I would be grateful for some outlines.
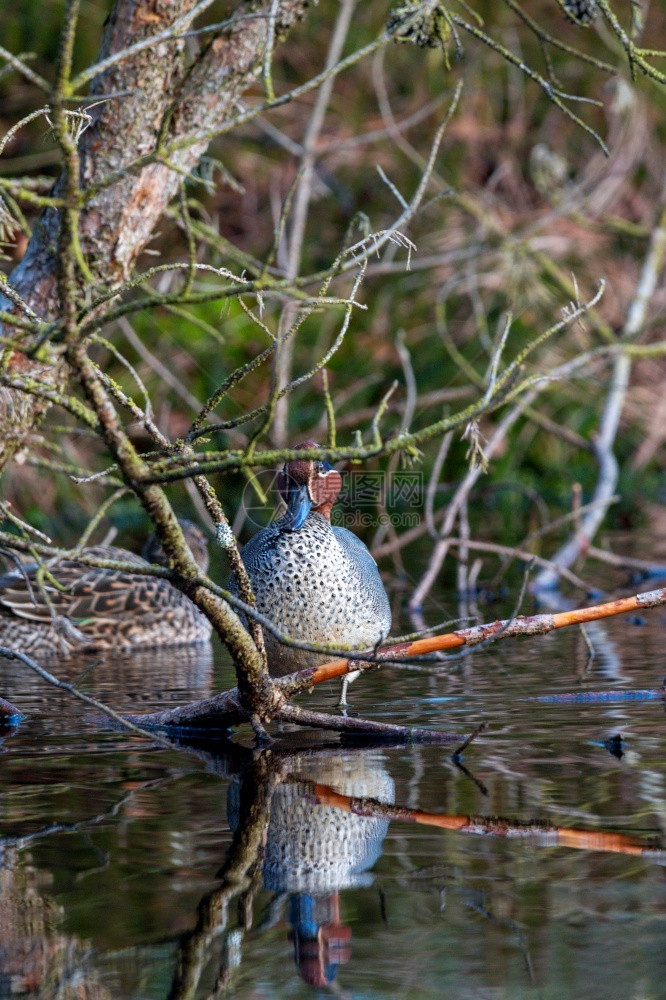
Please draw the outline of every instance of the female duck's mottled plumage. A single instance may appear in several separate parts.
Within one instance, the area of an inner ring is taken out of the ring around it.
[[[257,601],[258,609],[290,636],[311,642],[333,643],[347,649],[367,650],[382,642],[389,633],[391,624],[390,605],[375,562],[367,548],[351,531],[330,524],[330,510],[341,488],[341,476],[328,463],[298,460],[287,463],[279,478],[279,490],[287,504],[287,514],[258,533],[245,546],[242,555]],[[269,666],[272,674],[284,674],[322,662],[331,656],[293,648],[282,644],[265,630],[265,637]],[[341,704],[345,703],[347,683],[343,683]],[[316,448],[316,444],[307,442],[299,447]]]
[[[57,582],[57,588],[45,578],[43,584],[38,581],[36,564],[26,565],[0,576],[0,644],[13,647],[29,655],[44,656],[65,655],[77,651],[112,650],[183,645],[208,640],[211,630],[210,623],[184,594],[164,579],[133,574],[126,570],[99,569],[69,559],[49,565],[49,573]],[[99,559],[110,559],[144,567],[151,562],[165,564],[164,552],[155,539],[151,537],[144,548],[144,558],[121,548],[106,546],[88,547],[84,553]],[[205,570],[208,560],[205,538],[200,530],[189,522],[180,522],[197,563]]]

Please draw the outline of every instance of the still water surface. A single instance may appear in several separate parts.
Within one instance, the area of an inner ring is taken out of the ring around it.
[[[666,612],[658,607],[636,622],[621,618],[588,627],[594,660],[577,629],[533,640],[509,641],[434,671],[391,668],[359,680],[350,691],[353,710],[376,719],[444,728],[464,735],[485,718],[489,729],[465,752],[462,768],[451,762],[447,747],[349,747],[315,735],[297,745],[287,732],[276,749],[253,755],[247,732],[231,748],[202,744],[163,749],[109,727],[84,705],[62,696],[18,664],[0,662],[0,692],[24,710],[27,719],[0,739],[0,997],[103,998],[307,997],[530,998],[666,998],[666,880],[665,709],[663,700],[557,704],[529,701],[532,696],[566,691],[656,688],[665,674]],[[120,710],[147,711],[207,695],[233,683],[228,664],[217,649],[103,660],[78,681],[83,689]],[[381,802],[428,814],[475,817],[475,826],[462,831],[382,814]],[[332,707],[338,691],[334,684],[309,699],[312,708]],[[87,662],[56,665],[59,676],[76,681]],[[488,832],[493,818],[503,816],[516,836]],[[593,842],[554,829],[603,833]],[[350,796],[373,799],[361,816]]]

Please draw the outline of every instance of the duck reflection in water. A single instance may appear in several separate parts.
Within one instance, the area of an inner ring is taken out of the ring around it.
[[[371,885],[373,878],[370,870],[380,856],[389,821],[385,818],[362,816],[317,802],[316,785],[330,786],[343,795],[373,797],[387,804],[394,803],[394,783],[379,754],[366,752],[302,755],[290,758],[288,774],[273,789],[262,867],[263,887],[274,894],[269,924],[278,919],[285,900],[295,963],[303,980],[313,986],[321,987],[334,982],[340,965],[350,961],[352,930],[341,918],[340,890]],[[229,787],[228,816],[231,829],[237,828],[243,779],[235,779]]]
[[[289,919],[292,929],[289,936],[294,945],[294,959],[302,979],[312,986],[320,987],[332,983],[335,979],[339,966],[348,962],[351,957],[351,928],[340,921],[340,894],[336,892],[322,897],[317,897],[310,894],[295,894],[289,898]]]

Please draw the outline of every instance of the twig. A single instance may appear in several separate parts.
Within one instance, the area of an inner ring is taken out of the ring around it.
[[[335,716],[320,712],[306,710],[291,704],[284,704],[278,716],[281,720],[306,726],[349,734],[375,736],[383,736],[388,739],[394,740],[398,739],[407,742],[437,744],[459,743],[461,735],[453,733],[420,728],[382,723],[350,716]]]
[[[434,584],[449,548],[449,537],[460,509],[483,472],[480,465],[471,466],[448,505],[446,515],[440,531],[438,540],[431,554],[427,567],[409,601],[409,608],[413,610],[422,607],[425,598]],[[484,450],[487,459],[491,458],[502,445],[508,432],[527,406],[533,402],[536,393],[530,392],[504,417],[487,443]]]
[[[653,575],[666,575],[666,563],[661,563],[649,560],[645,560],[618,554],[593,546],[589,546],[586,553],[588,557],[618,568],[640,572]]]
[[[595,507],[587,512],[575,534],[562,545],[552,558],[553,566],[568,568],[583,554],[598,531],[616,490],[619,470],[613,449],[628,387],[631,368],[631,358],[626,352],[615,356],[608,392],[600,421],[598,437],[594,443],[599,469],[597,481],[592,498]],[[663,176],[657,223],[653,230],[639,281],[628,309],[623,335],[623,340],[634,340],[644,326],[647,314],[666,255],[666,171]],[[550,589],[558,585],[555,569],[543,569],[535,578],[532,585],[534,591]]]
[[[30,82],[34,84],[45,93],[50,94],[52,90],[51,84],[40,75],[34,71],[23,61],[0,45],[0,57],[4,59],[19,73]]]
[[[99,61],[80,73],[71,80],[70,87],[72,93],[81,90],[84,85],[120,62],[127,60],[147,49],[154,49],[156,45],[163,41],[176,40],[185,36],[188,25],[200,14],[212,4],[215,0],[201,0],[194,7],[172,23],[167,29],[126,47]],[[212,28],[219,32],[239,19],[238,14]],[[246,14],[240,18],[251,16]],[[200,31],[212,29],[208,28]]]
[[[131,722],[103,703],[83,693],[69,683],[60,680],[25,654],[19,651],[0,645],[0,657],[11,660],[18,660],[35,672],[44,680],[50,684],[68,693],[106,715],[122,727],[155,743],[166,749],[171,749],[171,743]]]
[[[304,133],[298,186],[294,198],[293,217],[289,238],[286,276],[293,281],[300,269],[305,232],[315,176],[316,144],[324,124],[326,112],[331,96],[335,78],[332,71],[340,59],[357,0],[341,0],[335,26],[326,57],[325,70],[329,75],[325,76],[320,87]],[[282,347],[277,364],[276,376],[279,389],[291,381],[294,340],[290,339]],[[282,398],[276,402],[273,438],[278,445],[285,445],[287,435],[287,400]],[[294,320],[294,306],[288,303],[281,321],[282,329],[290,329]]]

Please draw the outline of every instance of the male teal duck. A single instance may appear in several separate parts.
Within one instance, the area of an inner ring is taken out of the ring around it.
[[[49,564],[49,573],[56,582],[55,586],[47,579],[39,584],[36,564],[21,565],[0,577],[0,643],[30,655],[41,657],[102,650],[127,651],[138,648],[176,646],[204,642],[210,638],[211,624],[186,596],[165,579],[133,574],[128,571],[95,568],[71,559]],[[166,556],[154,535],[144,545],[143,557],[118,547],[94,546],[84,549],[85,553],[100,559],[112,559],[143,567],[153,563],[166,565]],[[198,527],[190,522],[180,521],[194,558],[205,573],[208,562],[206,539]]]
[[[367,548],[351,531],[330,523],[331,509],[343,485],[340,473],[327,462],[298,459],[286,463],[278,478],[278,489],[287,506],[286,514],[252,537],[242,550],[242,558],[248,572],[260,611],[291,637],[310,642],[337,644],[347,649],[370,650],[386,638],[391,626],[390,604],[375,562]],[[293,648],[282,644],[265,629],[265,638],[269,669],[273,675],[281,675],[326,661],[331,656]],[[355,672],[343,678],[340,706],[345,705],[348,684],[359,674]],[[297,448],[318,448],[316,443],[307,441]]]

